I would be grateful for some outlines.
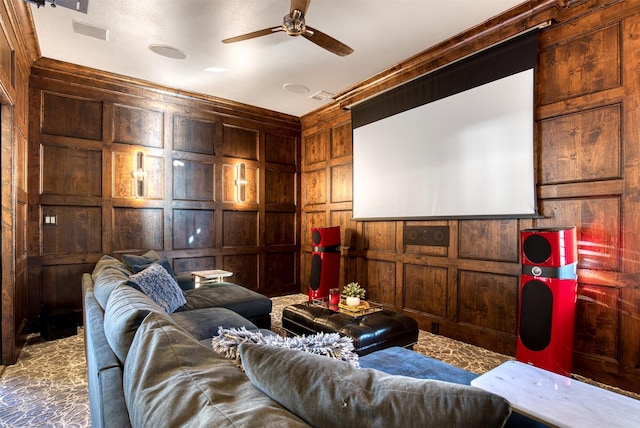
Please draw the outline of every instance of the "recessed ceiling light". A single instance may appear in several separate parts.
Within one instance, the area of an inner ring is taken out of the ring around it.
[[[302,84],[286,83],[283,86],[284,89],[290,92],[298,94],[304,94],[308,93],[310,89]]]
[[[185,59],[187,56],[187,54],[180,50],[176,48],[166,45],[157,44],[149,45],[149,49],[153,52],[157,54],[168,58],[177,59]]]
[[[227,69],[222,67],[207,67],[209,68],[205,68],[204,71],[214,73],[218,73],[227,71]]]

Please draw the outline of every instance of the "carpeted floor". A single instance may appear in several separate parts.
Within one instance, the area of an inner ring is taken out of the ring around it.
[[[37,335],[31,336],[24,347],[16,364],[6,367],[0,378],[0,427],[61,428],[90,427],[90,421],[84,350],[83,332],[80,328],[78,335],[50,342],[46,342]],[[421,331],[418,342],[413,350],[476,373],[483,373],[512,358],[460,342]],[[272,329],[283,335],[281,323],[282,309],[288,305],[305,301],[307,297],[302,294],[273,298]],[[636,398],[640,396],[608,387],[613,390]]]

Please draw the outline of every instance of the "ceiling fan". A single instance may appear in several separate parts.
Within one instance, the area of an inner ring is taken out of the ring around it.
[[[352,48],[320,31],[306,25],[305,20],[305,16],[311,0],[291,0],[291,5],[289,14],[285,15],[281,26],[267,28],[242,35],[221,40],[224,43],[231,43],[246,40],[279,32],[284,32],[291,36],[301,36],[321,47],[339,56],[346,56],[353,52]]]

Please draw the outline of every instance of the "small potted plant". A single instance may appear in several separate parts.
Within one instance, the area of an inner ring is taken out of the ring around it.
[[[346,304],[349,306],[360,306],[360,299],[364,299],[366,291],[365,289],[361,288],[358,282],[349,282],[343,289],[343,294],[346,299]]]

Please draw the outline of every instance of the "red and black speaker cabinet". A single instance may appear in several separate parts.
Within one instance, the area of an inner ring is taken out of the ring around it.
[[[526,229],[521,231],[522,271],[519,304],[518,331],[516,353],[516,360],[566,376],[571,374],[573,350],[575,308],[577,296],[577,240],[575,227],[556,227],[552,228]]]
[[[318,299],[328,297],[330,288],[337,288],[339,280],[340,260],[340,226],[320,228],[311,228],[312,253],[311,260],[311,271],[310,286],[308,292],[309,300]]]

